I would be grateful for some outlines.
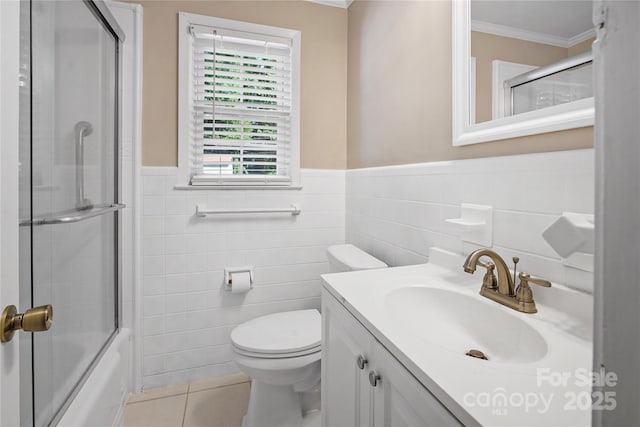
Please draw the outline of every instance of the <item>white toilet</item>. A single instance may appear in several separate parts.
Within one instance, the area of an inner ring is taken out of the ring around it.
[[[243,419],[243,427],[299,427],[305,425],[319,425],[320,394],[319,390],[321,350],[321,318],[318,310],[313,309],[277,313],[256,318],[237,326],[231,333],[231,339],[235,362],[241,370],[252,378],[249,406],[247,413]],[[341,272],[381,268],[386,268],[386,264],[354,246],[349,244],[330,246],[327,252],[331,272]]]

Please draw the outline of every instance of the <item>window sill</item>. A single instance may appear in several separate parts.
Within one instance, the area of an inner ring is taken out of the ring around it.
[[[176,190],[270,190],[302,190],[303,187],[299,185],[291,185],[287,186],[279,185],[177,185],[173,187]]]

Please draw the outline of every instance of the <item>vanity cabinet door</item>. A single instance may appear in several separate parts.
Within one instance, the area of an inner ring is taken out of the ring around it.
[[[368,381],[368,368],[373,351],[374,338],[333,296],[323,289],[322,308],[323,333],[322,348],[322,426],[327,427],[370,427],[372,422],[372,390]]]
[[[426,427],[460,426],[462,425],[431,393],[404,368],[391,353],[386,350],[383,346],[376,342],[374,352],[374,362],[371,367],[372,381],[375,385],[370,384],[373,391],[374,427],[413,427],[417,426]],[[379,375],[379,379],[375,380]]]

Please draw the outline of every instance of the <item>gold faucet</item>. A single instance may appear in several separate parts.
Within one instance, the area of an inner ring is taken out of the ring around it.
[[[526,313],[536,313],[537,311],[529,283],[533,283],[545,287],[550,287],[551,283],[543,279],[533,278],[528,273],[519,273],[520,285],[514,290],[515,272],[514,267],[514,278],[512,279],[507,265],[501,256],[494,251],[489,249],[480,249],[471,253],[467,258],[463,266],[465,272],[473,274],[479,264],[487,269],[480,292],[481,295],[515,310]],[[489,258],[494,262],[484,263],[479,260],[484,256]],[[493,273],[494,267],[497,271],[497,280]],[[514,256],[514,262],[517,266],[518,258]]]

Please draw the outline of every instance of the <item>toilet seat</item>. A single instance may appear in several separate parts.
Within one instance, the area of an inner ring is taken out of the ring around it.
[[[310,355],[321,351],[321,346],[319,345],[316,347],[301,351],[297,352],[272,354],[247,351],[239,348],[233,345],[233,351],[238,354],[243,355],[249,357],[271,359],[281,359],[298,357]]]
[[[231,333],[231,340],[235,351],[246,356],[262,358],[285,358],[309,355],[320,351],[321,341],[321,317],[318,310],[313,309],[276,313],[256,318],[237,326]]]

